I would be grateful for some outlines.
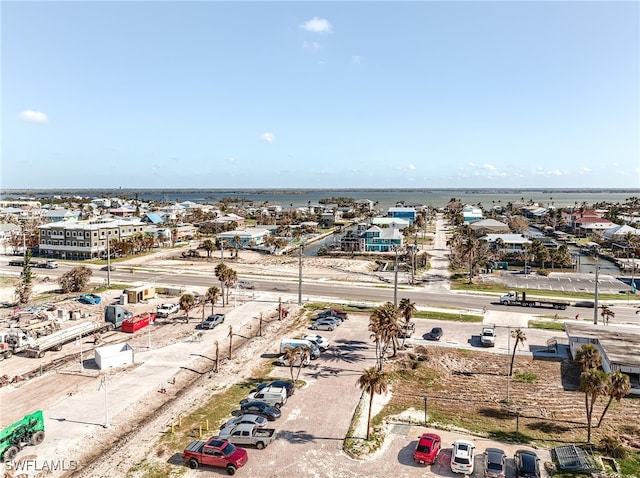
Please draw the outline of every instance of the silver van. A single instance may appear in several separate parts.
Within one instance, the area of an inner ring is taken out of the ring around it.
[[[252,392],[248,395],[247,400],[252,401],[256,400],[264,402],[271,406],[279,408],[286,403],[287,399],[287,393],[286,388],[282,387],[278,387],[268,386],[258,391]]]

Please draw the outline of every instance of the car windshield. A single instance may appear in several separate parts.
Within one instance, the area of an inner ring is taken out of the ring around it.
[[[236,450],[236,447],[232,444],[228,442],[227,443],[225,447],[221,449],[221,450],[224,455],[224,456],[228,457],[232,455]]]
[[[492,470],[499,471],[502,469],[502,466],[500,462],[489,462],[487,468],[488,470]]]
[[[456,457],[455,460],[455,462],[461,464],[466,465],[464,464],[469,464],[469,460],[468,458],[460,457]]]
[[[427,444],[418,444],[417,449],[417,451],[426,453],[431,451],[430,446]]]

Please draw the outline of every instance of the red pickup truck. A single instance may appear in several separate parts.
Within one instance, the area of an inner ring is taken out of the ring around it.
[[[213,437],[208,442],[200,441],[194,441],[189,444],[183,452],[183,459],[188,463],[189,467],[193,469],[197,468],[201,465],[206,465],[215,467],[226,468],[228,475],[234,475],[237,469],[245,465],[248,458],[247,450],[235,446],[226,440]]]

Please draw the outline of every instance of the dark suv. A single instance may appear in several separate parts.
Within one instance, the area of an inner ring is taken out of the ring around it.
[[[241,404],[241,412],[244,414],[250,414],[259,415],[265,417],[268,421],[273,421],[281,417],[281,412],[278,408],[270,406],[266,403],[262,401],[249,401]]]
[[[540,478],[539,459],[535,452],[524,450],[519,450],[515,452],[516,478]]]

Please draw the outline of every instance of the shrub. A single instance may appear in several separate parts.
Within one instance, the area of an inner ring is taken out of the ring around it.
[[[628,454],[629,450],[625,447],[621,441],[614,437],[607,435],[601,439],[599,445],[600,449],[604,454],[609,456],[613,458],[625,458]]]
[[[548,276],[550,272],[548,269],[542,268],[537,271],[538,275],[543,276]]]

